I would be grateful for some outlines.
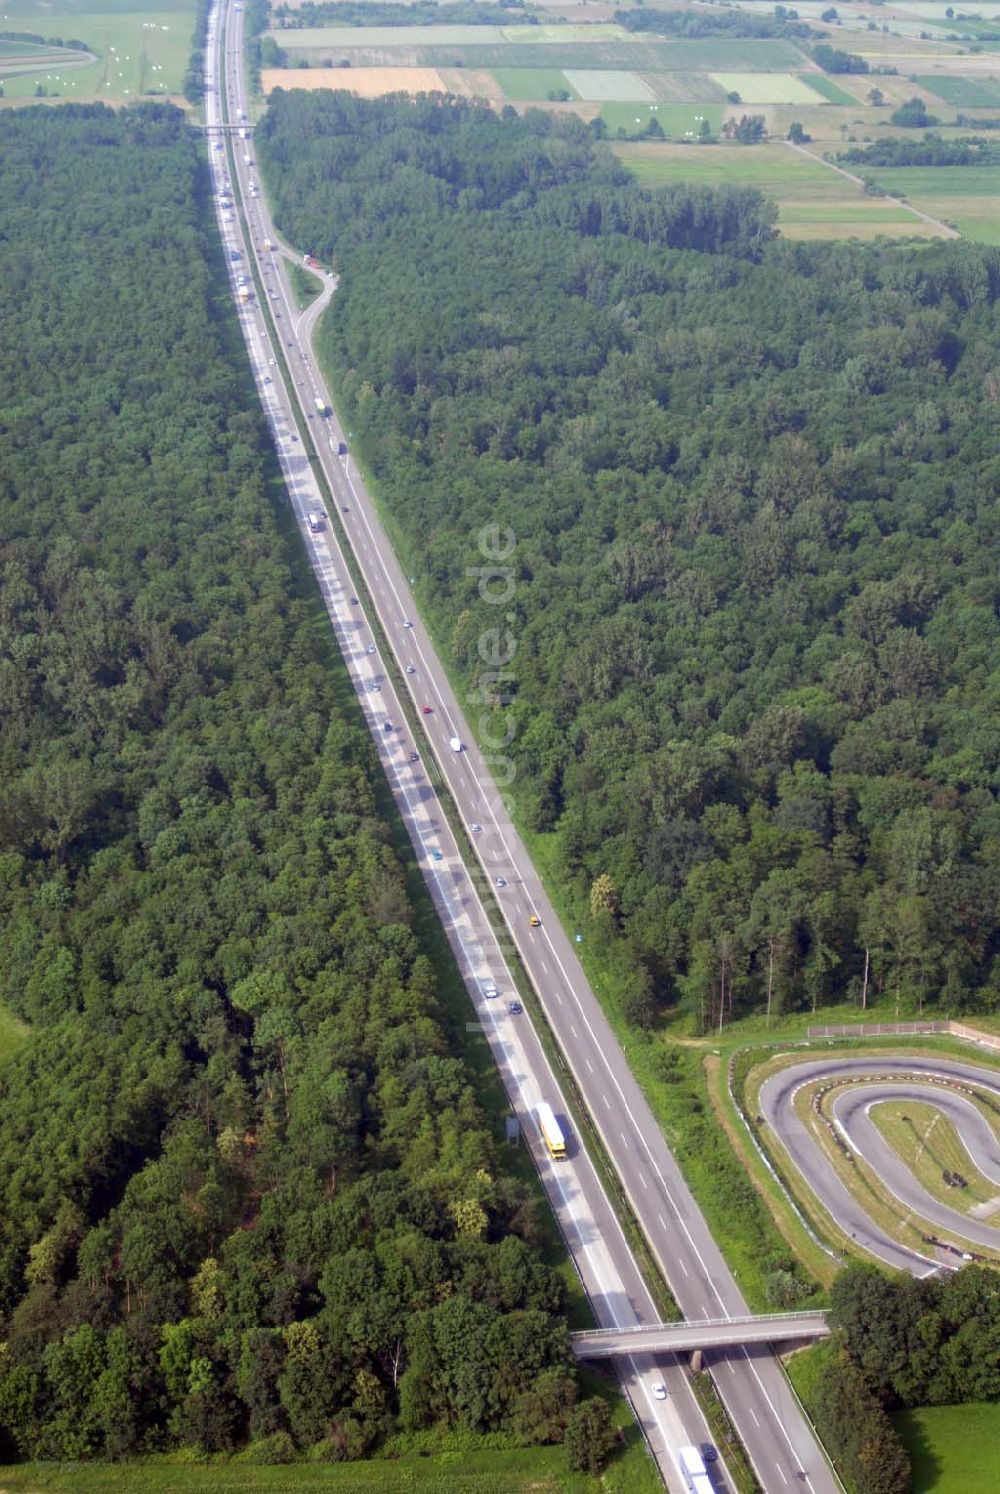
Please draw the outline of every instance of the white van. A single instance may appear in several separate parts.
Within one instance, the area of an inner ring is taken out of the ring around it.
[[[319,532],[325,529],[326,520],[324,514],[320,511],[314,511],[309,513],[308,518],[309,529],[313,532]]]
[[[464,749],[464,745],[460,738],[454,736],[450,738],[450,746],[452,751],[458,753],[462,752]]]

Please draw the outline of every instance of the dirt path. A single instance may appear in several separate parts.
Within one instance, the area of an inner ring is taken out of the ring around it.
[[[938,219],[909,203],[886,193],[880,200],[895,205],[937,228],[948,238],[960,238],[959,232]],[[784,144],[790,149],[798,152],[863,188],[865,184],[862,178],[827,160],[821,155],[791,141],[785,141]]]

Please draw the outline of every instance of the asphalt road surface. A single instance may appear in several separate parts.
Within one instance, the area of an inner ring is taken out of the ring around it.
[[[859,1246],[886,1264],[921,1277],[958,1262],[928,1245],[926,1255],[902,1245],[867,1214],[861,1201],[841,1182],[793,1108],[794,1097],[802,1087],[820,1081],[871,1080],[852,1086],[835,1100],[833,1114],[850,1145],[869,1162],[901,1204],[901,1212],[916,1214],[949,1234],[953,1232],[1000,1255],[1000,1232],[938,1202],[917,1183],[910,1172],[880,1135],[870,1118],[870,1107],[883,1098],[933,1104],[958,1126],[974,1165],[1000,1183],[1000,1152],[993,1132],[976,1108],[953,1089],[934,1082],[943,1078],[951,1085],[973,1085],[1000,1101],[1000,1072],[943,1055],[932,1058],[903,1056],[885,1059],[820,1057],[796,1063],[768,1079],[760,1089],[759,1108],[767,1126],[824,1209]]]
[[[253,253],[291,375],[287,392],[259,309],[251,302],[240,317],[305,542],[389,778],[519,1116],[603,1327],[657,1320],[633,1257],[583,1150],[573,1137],[559,1088],[524,1012],[515,1019],[507,1011],[512,984],[482,905],[477,879],[469,875],[416,751],[433,750],[489,886],[638,1220],[686,1318],[745,1316],[748,1308],[669,1151],[512,824],[492,772],[503,752],[482,756],[415,607],[410,588],[350,458],[337,455],[338,442],[351,440],[335,419],[316,414],[315,397],[330,401],[307,335],[333,287],[303,315],[296,311],[279,252],[262,250],[264,238],[279,243],[259,186],[252,142],[234,141],[237,200],[246,206],[247,239],[237,210],[219,215],[227,247],[240,240],[243,266]],[[711,1366],[717,1387],[766,1492],[804,1488],[827,1494],[839,1488],[773,1354],[758,1347],[719,1355]],[[672,1453],[680,1443],[709,1440],[681,1370],[667,1362],[638,1360],[624,1366],[625,1384],[667,1482],[682,1489]],[[424,734],[414,743],[350,582],[331,527],[312,534],[304,518],[320,502],[288,403],[294,397],[314,434],[312,442]],[[232,4],[227,11],[225,81],[230,119],[238,124],[246,108],[240,69],[242,14]],[[533,1109],[542,1098],[552,1103],[570,1136],[570,1162],[553,1165],[542,1148]],[[208,124],[218,122],[220,101],[215,89],[220,11],[210,23]],[[469,564],[504,565],[505,534],[489,536],[493,559],[470,551]],[[210,147],[209,157],[220,183],[229,174],[225,155]],[[482,986],[491,977],[499,987],[499,998],[487,1001]],[[652,1395],[652,1384],[662,1380],[670,1393],[665,1402]]]

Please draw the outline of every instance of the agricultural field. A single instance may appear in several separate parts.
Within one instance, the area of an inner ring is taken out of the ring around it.
[[[915,75],[914,80],[917,84],[946,102],[959,108],[990,107],[1000,106],[1000,79],[995,77],[971,78],[955,74],[938,73],[932,74]]]
[[[764,104],[796,103],[813,104],[817,102],[816,91],[803,79],[788,73],[742,73],[714,72],[708,75],[726,93],[735,92],[739,94],[741,102],[747,104]]]
[[[2,76],[5,102],[21,103],[42,87],[50,95],[76,101],[136,99],[145,95],[179,95],[190,54],[194,20],[194,0],[158,0],[156,10],[112,8],[115,0],[91,0],[87,7],[75,7],[72,0],[58,0],[48,9],[21,7],[4,17],[4,30],[70,35],[88,44],[98,61],[76,65],[73,52],[60,53],[57,61],[46,61],[40,70]]]
[[[801,75],[803,82],[807,82],[810,89],[817,93],[828,102],[837,105],[853,107],[860,101],[847,91],[842,85],[823,73]],[[861,89],[865,79],[859,75],[856,85]]]
[[[692,179],[712,186],[727,184],[756,186],[776,200],[779,208],[778,228],[784,236],[797,239],[936,236],[938,231],[901,207],[863,194],[852,182],[813,158],[776,144],[746,147],[662,145],[654,142],[616,145],[616,152],[644,186],[654,187]]]
[[[977,242],[995,245],[1000,244],[1000,215],[997,211],[997,202],[1000,195],[1000,167],[983,166],[959,169],[948,167],[924,167],[870,168],[870,174],[882,189],[895,195],[903,195],[916,207],[951,224],[963,235]]]
[[[655,94],[635,73],[610,70],[589,70],[573,69],[563,72],[570,87],[583,100],[602,101],[644,102],[653,100]]]
[[[506,99],[522,101],[545,101],[552,92],[567,91],[573,98],[578,97],[564,72],[558,69],[540,68],[498,68],[493,70],[492,76]]]
[[[262,87],[265,95],[277,87],[311,90],[324,89],[341,89],[365,98],[373,98],[392,93],[405,93],[413,96],[423,93],[445,93],[450,90],[437,70],[424,67],[370,67],[362,69],[334,70],[320,68],[297,69],[292,73],[278,69],[262,69]]]
[[[702,120],[706,118],[713,133],[718,133],[725,111],[719,104],[655,104],[647,105],[614,102],[604,104],[599,115],[613,136],[636,138],[648,127],[650,120],[655,118],[667,139],[679,141],[698,136]]]

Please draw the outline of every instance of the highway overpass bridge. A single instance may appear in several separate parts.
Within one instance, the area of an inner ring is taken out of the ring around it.
[[[830,1331],[825,1312],[817,1311],[686,1321],[623,1329],[603,1329],[574,1333],[571,1337],[573,1352],[581,1359],[609,1358],[625,1354],[674,1352],[678,1353],[818,1339],[827,1336]]]

